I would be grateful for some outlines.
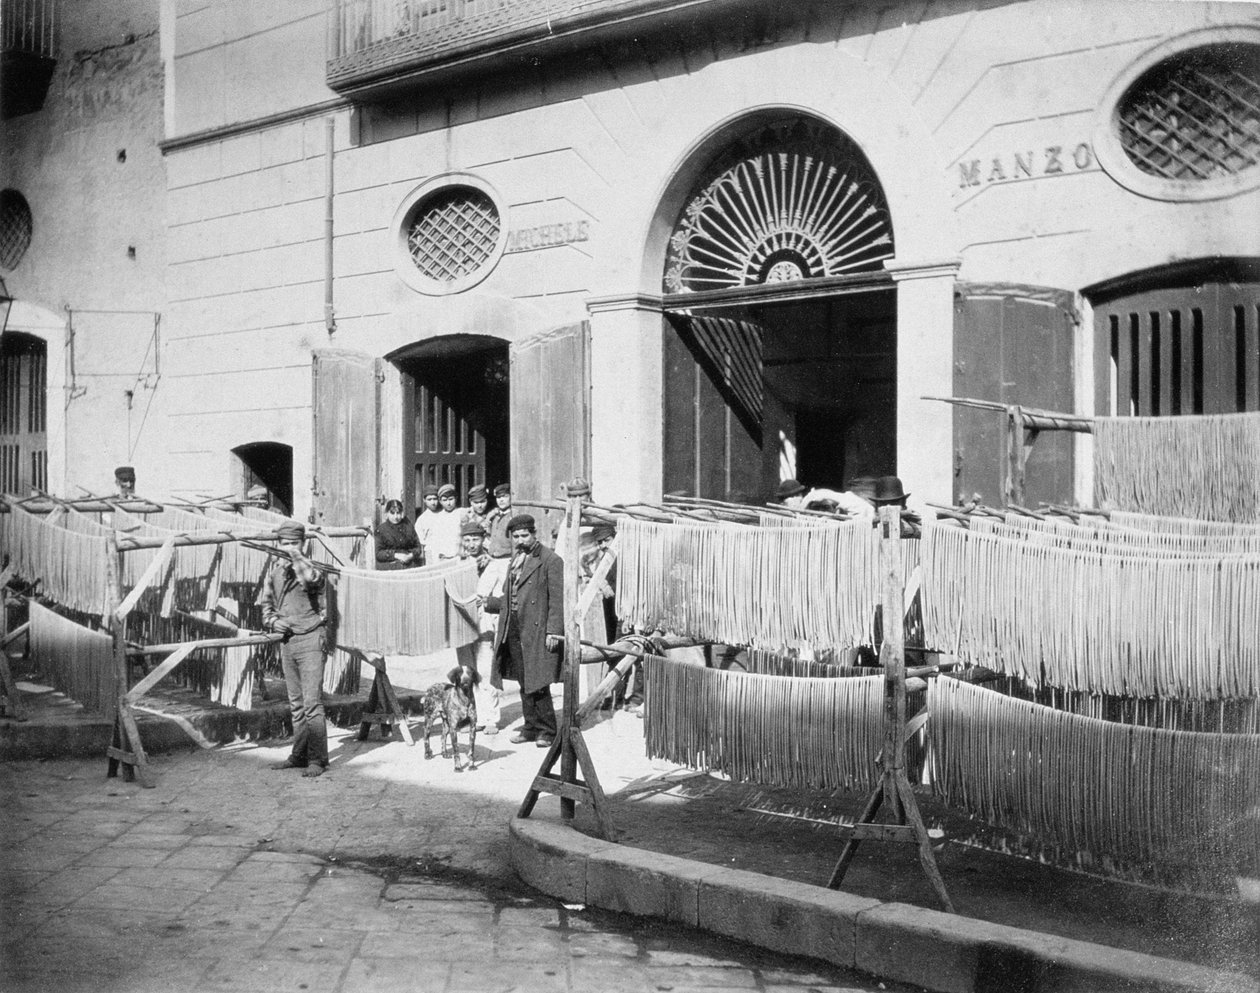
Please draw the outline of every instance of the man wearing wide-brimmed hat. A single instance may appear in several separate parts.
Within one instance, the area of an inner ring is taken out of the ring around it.
[[[324,577],[303,554],[305,527],[301,522],[289,520],[277,527],[277,548],[288,557],[272,567],[264,581],[258,600],[265,630],[283,635],[280,650],[294,733],[293,747],[287,760],[273,765],[273,769],[301,768],[307,778],[320,776],[329,765],[325,714],[322,693],[326,657],[324,631],[326,608]]]

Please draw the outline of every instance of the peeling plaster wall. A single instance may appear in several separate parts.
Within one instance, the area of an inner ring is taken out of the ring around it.
[[[166,308],[165,168],[158,144],[162,136],[163,80],[156,4],[139,0],[61,3],[56,70],[42,109],[0,123],[0,185],[19,189],[32,207],[31,246],[13,272],[2,273],[13,296],[63,316],[71,307],[76,343],[74,388],[48,397],[50,438],[49,484],[55,491],[74,494],[80,486],[99,492],[112,489],[114,465],[136,464],[141,491],[153,484],[166,442],[158,437],[150,405],[159,400],[162,386],[155,376],[154,314]],[[46,330],[51,385],[69,365],[64,335]],[[86,311],[139,311],[131,314],[93,314]]]

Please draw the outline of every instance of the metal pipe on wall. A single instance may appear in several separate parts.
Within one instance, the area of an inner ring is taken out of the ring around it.
[[[325,317],[326,331],[330,337],[334,335],[336,327],[333,299],[333,279],[334,195],[334,161],[335,119],[331,117],[326,120],[326,165],[325,222]]]

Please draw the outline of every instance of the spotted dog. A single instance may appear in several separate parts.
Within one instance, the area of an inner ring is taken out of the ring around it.
[[[477,716],[474,689],[480,682],[480,674],[469,665],[461,665],[449,671],[446,682],[433,684],[425,691],[422,707],[424,722],[423,733],[426,759],[434,757],[429,740],[433,723],[441,722],[442,757],[453,757],[456,772],[463,771],[458,752],[457,731],[466,725],[468,732],[468,770],[475,769],[475,745]]]

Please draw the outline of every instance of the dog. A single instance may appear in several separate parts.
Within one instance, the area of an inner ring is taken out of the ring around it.
[[[424,721],[423,733],[426,759],[434,757],[429,738],[433,724],[440,721],[441,729],[442,757],[453,757],[456,772],[463,771],[458,753],[457,733],[460,728],[466,726],[468,730],[468,770],[475,770],[475,747],[477,712],[474,691],[481,678],[477,670],[467,665],[461,665],[449,671],[446,682],[433,684],[425,692],[422,705]]]

